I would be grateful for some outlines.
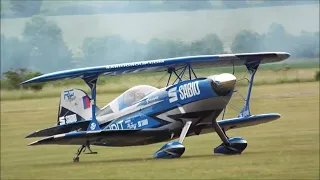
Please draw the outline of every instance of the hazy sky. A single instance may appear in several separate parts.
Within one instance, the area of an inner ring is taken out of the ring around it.
[[[252,30],[262,34],[267,31],[271,23],[275,22],[283,25],[289,33],[298,34],[303,30],[312,32],[319,31],[319,5],[301,5],[299,6],[290,6],[257,8],[252,8],[229,10],[195,11],[189,12],[172,12],[150,13],[120,14],[90,15],[66,16],[52,16],[47,18],[56,21],[63,31],[64,40],[74,52],[78,51],[84,38],[89,36],[100,37],[113,34],[119,35],[127,39],[133,39],[142,42],[146,42],[155,37],[160,38],[180,39],[186,41],[190,41],[199,39],[210,33],[217,33],[224,42],[227,51],[236,33],[241,30],[246,29]],[[21,18],[19,19],[1,19],[1,32],[7,36],[20,36],[27,18]]]

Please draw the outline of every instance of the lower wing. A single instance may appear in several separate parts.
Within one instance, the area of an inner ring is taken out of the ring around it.
[[[111,146],[128,146],[143,145],[167,140],[171,138],[171,133],[167,130],[141,129],[137,129],[133,130],[110,130],[88,131],[72,132],[50,136],[34,142],[28,145],[56,144],[61,145],[82,145],[89,141],[92,145]],[[239,128],[257,125],[262,123],[266,123],[280,118],[280,114],[262,114],[246,117],[236,118],[218,121],[218,124],[226,131],[230,129]],[[199,125],[203,128],[211,128],[213,129],[211,124],[206,124],[202,125]]]
[[[238,118],[229,119],[218,121],[218,124],[226,131],[230,129],[239,128],[257,125],[260,124],[269,122],[277,119],[281,117],[280,114],[275,113],[271,113],[269,114],[265,114],[253,115],[248,117],[244,117]]]
[[[48,144],[69,145],[82,145],[89,141],[91,145],[112,146],[128,146],[143,145],[166,140],[171,137],[169,131],[165,130],[141,129],[139,130],[110,130],[88,131],[72,132],[50,136],[39,140],[29,144],[29,146],[38,145]]]
[[[217,121],[221,128],[225,130],[226,131],[231,129],[247,127],[270,122],[280,118],[280,114],[275,113],[272,113],[268,114],[264,114],[254,115],[246,117],[236,118],[228,119]],[[206,124],[201,124],[197,125],[197,129],[202,133],[200,134],[210,133],[215,131],[213,128],[211,123],[204,123]],[[188,135],[194,135],[197,133],[193,132],[192,133]]]

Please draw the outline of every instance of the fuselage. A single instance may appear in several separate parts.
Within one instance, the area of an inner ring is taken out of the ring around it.
[[[140,142],[121,142],[121,146],[130,145],[137,145],[154,143],[167,140],[171,138],[175,138],[179,136],[185,122],[189,121],[193,122],[187,135],[204,134],[200,131],[207,133],[213,131],[210,125],[219,115],[228,103],[232,95],[236,79],[233,75],[227,74],[220,75],[206,78],[200,78],[192,80],[181,81],[176,84],[160,89],[153,89],[150,93],[128,106],[123,105],[124,98],[121,96],[100,111],[111,106],[118,106],[117,111],[108,110],[108,114],[98,113],[97,115],[97,119],[102,129],[107,130],[141,129],[142,132],[145,129],[163,130],[164,133],[163,138],[141,137]],[[104,145],[113,146],[117,146],[116,141],[114,142],[104,143]]]

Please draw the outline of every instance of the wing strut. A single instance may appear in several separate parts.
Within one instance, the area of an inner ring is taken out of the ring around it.
[[[175,70],[174,72],[177,78],[176,79],[173,84],[179,79],[179,82],[182,81],[182,78],[186,70],[187,66],[185,66],[183,70],[179,73],[179,76]]]
[[[83,79],[90,88],[91,90],[91,101],[90,103],[92,107],[92,119],[87,129],[87,131],[101,130],[98,122],[96,118],[96,87],[98,76],[99,75],[95,75],[93,76],[88,76],[83,78]]]
[[[246,101],[245,99],[245,104],[243,108],[239,114],[238,117],[247,117],[251,116],[249,102],[250,104],[250,99],[252,87],[255,74],[258,69],[259,66],[261,61],[253,61],[255,62],[245,63],[245,65],[250,74],[250,79],[248,87]]]
[[[168,79],[166,87],[167,86],[168,86],[171,79],[172,73],[174,70],[174,68],[168,68],[168,70],[167,70],[170,75],[169,74],[169,79]]]
[[[171,67],[167,69],[167,71],[170,75],[169,74],[169,79],[168,79],[166,87],[167,86],[168,86],[170,82],[172,74],[172,73],[175,74],[176,78],[172,84],[174,84],[179,80],[178,82],[182,81],[185,73],[186,73],[187,70],[188,72],[188,76],[189,80],[192,80],[192,76],[193,74],[194,78],[198,78],[197,77],[190,63],[187,63],[186,65],[179,69],[176,69]],[[177,73],[181,68],[182,70],[179,74]]]

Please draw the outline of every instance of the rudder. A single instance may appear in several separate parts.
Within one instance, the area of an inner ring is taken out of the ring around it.
[[[58,115],[57,125],[62,125],[84,120],[90,120],[92,117],[91,102],[90,104],[91,99],[87,94],[87,93],[80,89],[70,89],[66,90],[61,93],[59,106]]]

